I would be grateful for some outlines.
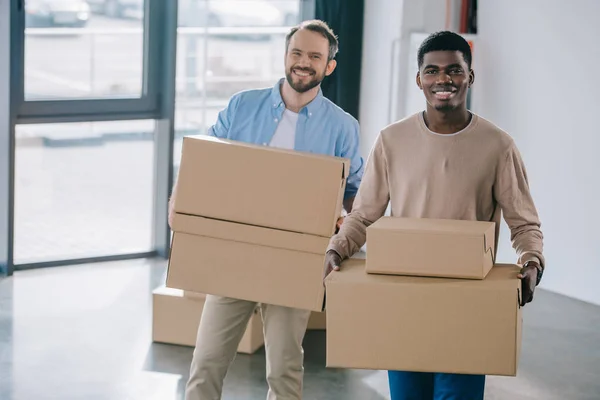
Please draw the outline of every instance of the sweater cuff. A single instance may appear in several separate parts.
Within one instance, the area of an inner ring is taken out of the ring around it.
[[[330,242],[326,250],[326,252],[332,250],[336,252],[342,259],[343,260],[344,260],[349,257],[348,256],[347,252],[342,243],[341,244],[339,240],[336,240],[336,236],[334,236],[330,241]]]
[[[542,271],[545,267],[544,263],[542,259],[536,255],[531,253],[525,253],[521,256],[520,260],[522,265],[523,265],[530,261],[535,262],[541,266]]]

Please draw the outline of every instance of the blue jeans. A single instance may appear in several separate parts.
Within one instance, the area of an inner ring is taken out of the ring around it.
[[[455,374],[390,371],[388,372],[391,400],[483,400],[484,396],[485,379],[485,375],[469,375]]]

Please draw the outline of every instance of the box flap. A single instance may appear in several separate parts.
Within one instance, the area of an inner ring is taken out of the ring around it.
[[[516,356],[514,364],[514,374],[516,375],[518,368],[518,364],[520,357],[521,353],[522,341],[522,328],[523,322],[522,309],[520,305],[521,303],[521,298],[519,293],[518,302],[519,306],[516,311],[515,315],[517,328],[515,334],[515,339],[517,343],[517,347]]]
[[[324,237],[278,230],[236,223],[190,215],[175,213],[173,223],[173,231],[190,234],[265,246],[284,249],[320,254],[325,254],[330,239]]]
[[[448,233],[460,235],[479,236],[487,235],[488,230],[492,227],[492,233],[495,225],[494,222],[460,220],[438,219],[414,218],[405,218],[384,216],[374,223],[367,229],[372,229],[393,230],[411,232],[422,232],[430,234],[440,233],[441,234],[448,234]]]
[[[488,286],[505,284],[511,280],[507,278],[514,278],[514,280],[518,280],[517,276],[520,270],[520,266],[509,264],[496,264],[490,271],[484,280],[471,280],[456,278],[444,278],[390,275],[368,274],[365,270],[365,264],[363,260],[357,259],[349,259],[343,262],[340,271],[335,271],[328,276],[325,281],[327,285],[339,282],[350,283],[356,283],[372,285],[400,285],[404,284],[411,285],[417,284],[428,285],[436,285],[436,284],[465,286],[470,285]]]
[[[302,152],[285,150],[202,136],[188,136],[184,138],[181,165],[179,172],[175,208],[175,212],[276,229],[329,237],[335,232],[336,221],[339,217],[349,163],[346,159]]]
[[[167,287],[163,285],[158,287],[151,292],[156,295],[161,295],[177,297],[184,297],[184,291],[180,289],[178,289]]]
[[[261,152],[267,152],[279,154],[287,154],[295,157],[299,156],[305,158],[326,161],[330,161],[333,159],[344,160],[343,158],[314,153],[304,152],[299,151],[266,146],[240,141],[219,138],[206,135],[187,135],[182,139],[185,141],[199,141],[209,143],[207,142],[223,145],[231,145],[242,148],[246,148],[252,150],[257,150]]]
[[[485,231],[484,238],[484,249],[487,256],[488,252],[491,256],[492,260],[494,263],[496,258],[495,249],[495,237],[496,235],[495,228],[496,230],[495,223],[491,223],[491,226]]]
[[[167,287],[163,285],[153,290],[153,295],[167,296],[176,297],[182,297],[198,300],[204,300],[206,296],[205,294],[199,293],[178,289]]]

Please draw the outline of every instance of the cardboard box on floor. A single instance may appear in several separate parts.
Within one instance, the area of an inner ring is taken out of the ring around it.
[[[350,161],[340,158],[255,145],[203,136],[188,136],[183,139],[182,155],[174,208],[177,213],[200,216],[262,227],[326,237],[330,237],[335,231],[336,222],[341,213],[343,197]]]
[[[346,159],[277,149],[206,137],[185,137],[183,145],[182,160],[175,199],[174,233],[167,277],[167,286],[180,289],[321,312],[324,302],[324,291],[322,276],[325,251],[341,211],[349,165]]]
[[[195,347],[197,332],[204,304],[205,295],[164,287],[157,288],[153,292],[153,342],[181,345]],[[263,327],[261,317],[257,310],[250,319],[245,333],[238,347],[238,353],[252,354],[264,345]]]
[[[342,270],[331,275],[326,279],[327,293],[327,367],[344,368],[516,376],[520,353],[522,318],[519,302],[520,281],[517,277],[520,268],[515,265],[496,265],[484,280],[470,280],[366,274],[364,260],[350,258],[342,266]]]
[[[317,312],[313,311],[309,319],[308,323],[307,330],[326,330],[326,312]]]
[[[455,220],[383,217],[367,228],[367,237],[368,255],[366,265],[366,272],[384,274],[477,279],[484,279],[494,265],[495,243],[495,224],[490,222]]]
[[[322,311],[324,303],[324,288],[322,279],[325,253],[329,240],[328,238],[270,229],[192,216],[176,214],[173,223],[174,234],[167,276],[167,286],[200,293],[205,293],[264,303],[317,311]]]

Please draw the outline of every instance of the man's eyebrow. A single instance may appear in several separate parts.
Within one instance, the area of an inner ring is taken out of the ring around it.
[[[460,64],[458,63],[454,63],[446,66],[441,66],[430,64],[429,64],[422,68],[425,69],[430,69],[428,68],[435,69],[440,69],[457,68],[462,68],[464,67]]]
[[[307,52],[312,55],[316,55],[323,56],[323,53],[315,51],[311,52]],[[296,48],[292,48],[291,51],[294,52],[298,52],[303,53],[305,52],[300,49]]]

